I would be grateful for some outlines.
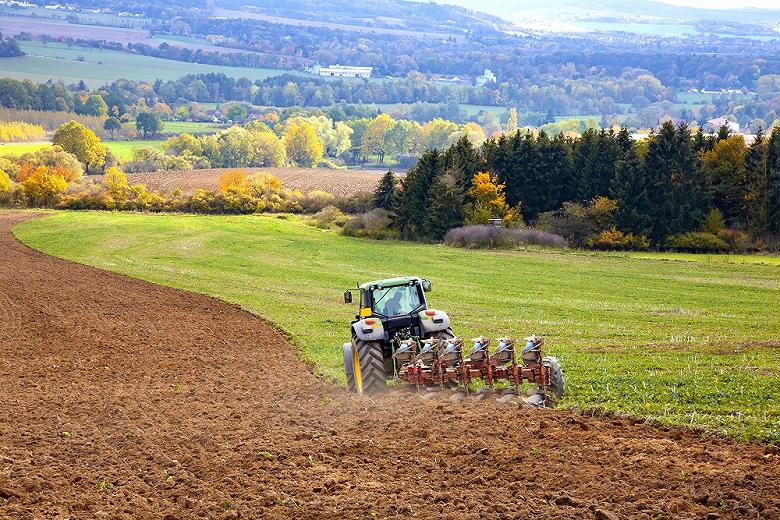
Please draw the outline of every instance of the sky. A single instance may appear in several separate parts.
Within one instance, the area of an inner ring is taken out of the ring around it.
[[[777,9],[780,5],[780,0],[658,0],[664,3],[681,6],[714,9],[723,9],[749,7],[770,8]]]

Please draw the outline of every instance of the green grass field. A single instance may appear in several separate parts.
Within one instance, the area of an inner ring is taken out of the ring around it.
[[[161,132],[168,134],[177,134],[184,133],[197,134],[214,133],[220,130],[220,126],[212,123],[182,121],[166,121]]]
[[[302,355],[330,376],[341,377],[341,343],[349,338],[348,324],[357,309],[342,303],[342,291],[360,281],[412,273],[432,279],[431,306],[448,310],[459,336],[545,334],[549,354],[559,356],[567,376],[567,395],[562,406],[624,412],[636,416],[648,416],[664,423],[700,426],[740,438],[780,442],[780,269],[774,265],[713,261],[708,256],[694,262],[591,253],[530,251],[472,252],[443,246],[347,238],[308,226],[295,217],[154,215],[121,213],[62,212],[45,219],[25,222],[14,230],[18,237],[33,247],[61,257],[178,288],[215,295],[265,317],[291,334]]]
[[[283,73],[283,70],[233,67],[181,62],[111,50],[73,47],[69,49],[66,44],[49,43],[45,45],[39,42],[20,42],[20,47],[28,55],[14,58],[0,58],[0,76],[44,82],[51,79],[73,83],[83,80],[89,87],[100,87],[119,78],[152,81],[157,79],[166,80],[175,80],[187,74],[214,72],[223,73],[232,77],[246,77],[254,81]]]
[[[126,160],[131,159],[134,150],[142,147],[151,146],[160,148],[164,140],[146,140],[140,139],[132,141],[111,141],[105,140],[101,142],[117,157]],[[18,156],[28,152],[33,152],[39,149],[51,146],[51,143],[45,142],[40,143],[17,143],[4,145],[0,145],[0,156]]]

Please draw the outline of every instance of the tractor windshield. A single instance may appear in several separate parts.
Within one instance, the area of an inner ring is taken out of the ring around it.
[[[375,313],[388,317],[392,317],[410,314],[422,305],[419,289],[416,285],[406,285],[395,287],[373,289],[373,309]]]

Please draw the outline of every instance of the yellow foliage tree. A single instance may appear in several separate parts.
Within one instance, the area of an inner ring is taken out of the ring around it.
[[[115,167],[112,167],[107,170],[103,180],[103,185],[107,191],[115,201],[122,202],[126,201],[130,193],[130,187],[126,175],[119,169]]]
[[[33,204],[47,206],[52,204],[58,195],[64,191],[67,187],[67,181],[62,175],[45,166],[39,166],[31,173],[20,184],[22,191],[30,200]]]
[[[8,174],[7,174],[2,170],[0,170],[0,202],[7,201],[10,197],[13,191],[13,183]]]
[[[310,167],[314,167],[322,160],[324,153],[324,145],[316,133],[315,129],[308,122],[299,122],[301,123],[291,125],[284,137],[284,142],[288,159],[295,164],[299,166]]]
[[[513,208],[507,203],[505,193],[505,185],[498,182],[495,176],[485,172],[479,172],[474,175],[471,189],[466,193],[470,201],[464,208],[464,223],[469,224],[487,224],[490,219],[502,219],[505,224],[519,225],[523,224],[519,206]]]
[[[105,163],[106,151],[100,140],[94,132],[83,125],[75,121],[71,121],[59,127],[52,138],[52,144],[61,146],[66,151],[74,155],[85,166],[88,175],[91,168],[99,168]]]
[[[221,176],[218,183],[219,189],[221,192],[225,193],[232,190],[236,191],[246,191],[249,189],[249,185],[246,174],[243,170],[237,169],[232,169],[224,172]]]

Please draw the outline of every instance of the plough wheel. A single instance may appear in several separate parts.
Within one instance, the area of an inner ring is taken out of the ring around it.
[[[376,341],[363,341],[357,338],[353,338],[352,346],[353,354],[353,365],[355,386],[358,393],[365,394],[376,394],[386,391],[386,384],[387,374],[383,357],[381,343]]]
[[[565,386],[563,372],[560,363],[556,357],[546,357],[542,360],[544,365],[550,368],[550,384],[547,389],[546,403],[545,404],[549,406],[552,405],[563,397]]]

